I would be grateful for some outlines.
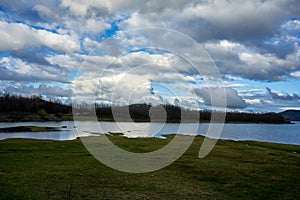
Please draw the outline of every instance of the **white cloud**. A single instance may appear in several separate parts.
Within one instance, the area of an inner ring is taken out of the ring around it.
[[[96,48],[99,48],[100,47],[100,43],[98,43],[98,42],[87,37],[85,38],[84,38],[83,42],[83,46],[85,50],[90,52]]]
[[[75,33],[81,35],[85,33],[86,34],[91,34],[91,35],[103,33],[106,30],[111,28],[111,25],[108,23],[102,18],[97,18],[79,19],[74,19],[70,18],[70,19],[65,20],[66,29],[72,30],[70,31],[73,33]]]
[[[99,34],[100,33],[107,29],[111,28],[111,25],[105,22],[102,18],[96,19],[91,18],[87,20],[86,21],[86,26],[84,27],[86,32],[94,34],[97,33]]]
[[[88,4],[84,3],[84,1],[80,1],[76,0],[78,1],[66,0],[62,0],[60,5],[61,7],[69,9],[72,14],[76,16],[79,16],[84,17],[86,15],[87,11],[87,10],[89,6]]]
[[[54,19],[58,19],[58,15],[56,15],[56,13],[47,6],[39,4],[35,4],[37,5],[34,5],[32,9],[35,11],[37,11],[42,18]]]
[[[30,27],[24,24],[18,23],[8,23],[0,20],[0,36],[1,34],[0,41],[1,45],[0,47],[0,51],[9,51],[23,49],[29,47],[36,47],[45,46],[58,51],[67,52],[71,52],[75,51],[80,50],[80,46],[78,42],[76,37],[73,37],[69,35],[62,35],[43,30],[38,30]]]
[[[99,76],[105,70],[112,61],[116,59],[117,58],[109,56],[103,55],[105,56],[90,55],[86,55],[74,53],[73,54],[65,55],[50,55],[45,59],[48,61],[53,65],[58,65],[64,68],[64,69],[78,71],[79,73],[86,72],[93,72],[98,74]]]
[[[59,86],[55,85],[39,84],[38,86],[28,85],[13,85],[15,86],[10,85],[6,87],[2,88],[5,92],[7,92],[11,94],[15,94],[30,95],[41,95],[41,94],[47,97],[48,98],[65,97],[71,97],[72,95],[72,90],[70,89],[65,89]]]
[[[121,26],[122,27],[131,30],[129,29],[144,27],[152,27],[156,26],[161,25],[159,21],[150,21],[148,17],[143,17],[143,14],[141,13],[135,12],[131,14],[130,18],[129,18],[125,20],[120,24]]]
[[[174,102],[174,100],[170,100],[171,97],[167,95],[163,95],[151,91],[151,84],[154,83],[166,86],[164,90],[168,90],[175,95],[181,97],[183,92],[187,93],[191,93],[193,89],[192,84],[196,84],[198,81],[195,77],[181,71],[185,70],[187,73],[192,66],[187,63],[185,63],[178,57],[168,53],[164,54],[153,54],[142,51],[140,52],[133,52],[118,58],[102,56],[86,56],[85,59],[86,64],[83,64],[81,69],[83,73],[79,75],[73,83],[74,87],[77,92],[74,93],[82,96],[89,95],[94,95],[93,92],[98,89],[94,87],[100,86],[101,98],[107,102],[114,101],[125,104],[127,102],[132,101],[136,102],[151,101],[147,103],[155,103],[154,99],[159,99],[163,96],[163,102]],[[60,58],[49,58],[50,63],[55,62],[60,60],[65,61],[64,57]],[[107,60],[114,61],[109,66]]]
[[[261,100],[259,99],[245,99],[245,102],[249,104],[261,104]]]
[[[247,85],[249,84],[236,83],[232,83],[230,84],[226,84],[227,87],[236,88],[241,88],[249,86]]]
[[[292,71],[291,76],[295,78],[300,79],[300,71],[295,71],[297,72],[293,72]]]

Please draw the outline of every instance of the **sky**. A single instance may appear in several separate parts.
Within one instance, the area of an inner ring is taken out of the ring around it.
[[[117,1],[95,0],[88,1],[78,0],[52,0],[48,1],[28,0],[21,0],[17,3],[10,0],[0,0],[0,92],[27,96],[32,95],[41,95],[47,99],[59,99],[68,104],[73,99],[120,105],[135,103],[149,103],[153,104],[166,103],[196,109],[217,109],[224,106],[229,110],[252,112],[278,112],[288,109],[300,109],[300,2],[296,0],[200,0],[157,1],[121,0]]]

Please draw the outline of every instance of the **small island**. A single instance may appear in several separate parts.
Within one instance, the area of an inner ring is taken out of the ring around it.
[[[48,127],[32,126],[15,126],[17,127],[12,127],[0,128],[0,133],[4,133],[17,132],[40,132],[57,131],[62,131],[58,129],[60,128],[58,127]]]

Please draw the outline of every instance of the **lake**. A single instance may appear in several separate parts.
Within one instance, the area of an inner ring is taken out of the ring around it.
[[[61,122],[28,122],[0,123],[0,128],[20,126],[36,126],[55,127],[59,127],[60,131],[36,132],[0,133],[0,140],[11,138],[27,138],[53,140],[72,140],[77,137],[90,136],[97,136],[103,134],[123,133],[127,137],[153,137],[164,138],[164,135],[172,134],[199,135],[205,136],[210,123],[165,123],[167,124],[159,123],[139,123],[121,122],[117,123],[113,122],[96,122],[92,121],[76,122],[77,129],[73,121],[63,121]],[[267,142],[300,145],[300,122],[292,122],[295,124],[224,124],[223,130],[219,139],[228,140],[243,141],[247,140]],[[195,132],[189,129],[198,125]]]

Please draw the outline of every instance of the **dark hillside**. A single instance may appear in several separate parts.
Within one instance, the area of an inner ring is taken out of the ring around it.
[[[284,111],[278,114],[282,114],[281,115],[288,118],[289,120],[294,121],[300,121],[300,110],[288,110]]]

